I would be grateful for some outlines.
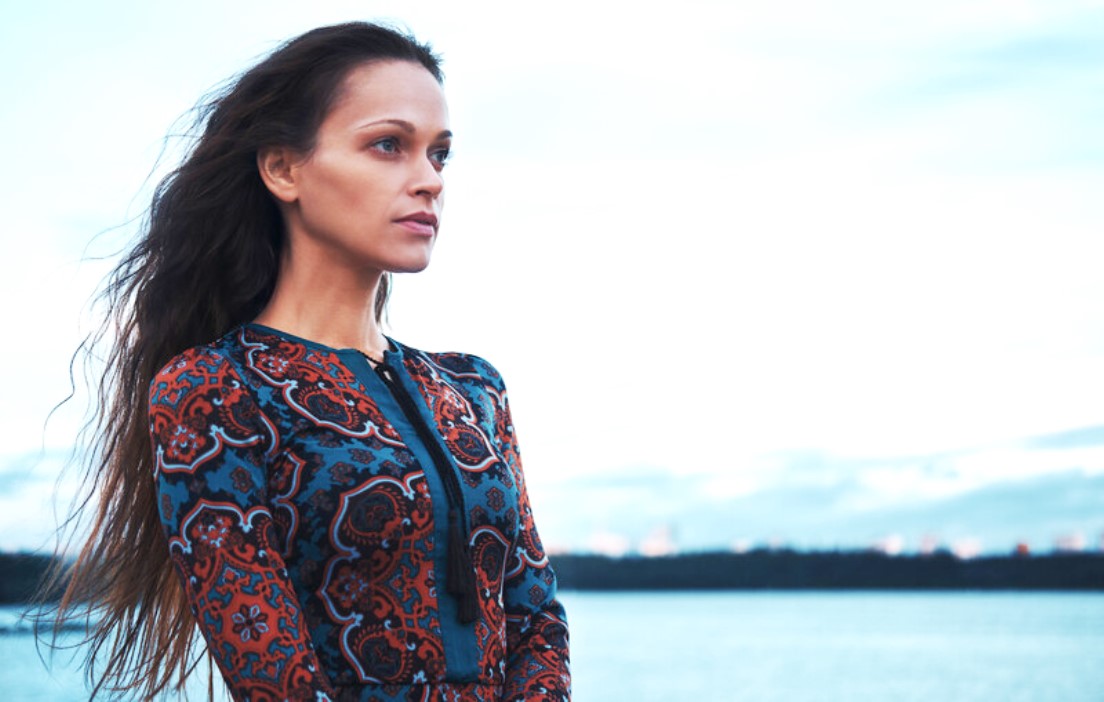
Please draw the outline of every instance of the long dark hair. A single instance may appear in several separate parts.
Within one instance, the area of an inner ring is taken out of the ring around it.
[[[148,386],[154,374],[175,355],[192,346],[209,342],[258,315],[274,290],[286,234],[280,213],[258,174],[257,153],[263,147],[286,146],[308,154],[320,124],[335,101],[350,70],[365,63],[396,60],[421,64],[441,83],[440,63],[430,47],[395,29],[368,23],[350,23],[315,29],[289,41],[197,106],[194,126],[195,142],[183,162],[157,185],[136,244],[114,269],[101,294],[107,312],[103,326],[89,344],[109,346],[96,397],[96,415],[84,429],[84,499],[76,504],[77,517],[90,510],[90,533],[71,566],[55,572],[43,591],[65,587],[55,611],[55,634],[68,621],[90,615],[87,661],[94,697],[101,691],[132,692],[147,700],[171,688],[181,689],[201,656],[194,619],[171,561],[158,514],[151,444],[147,426]],[[374,304],[377,317],[381,316],[390,286],[382,282]]]

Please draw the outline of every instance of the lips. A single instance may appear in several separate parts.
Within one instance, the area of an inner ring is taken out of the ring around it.
[[[399,225],[416,234],[427,236],[433,236],[436,232],[438,225],[438,218],[433,212],[416,212],[394,220]]]

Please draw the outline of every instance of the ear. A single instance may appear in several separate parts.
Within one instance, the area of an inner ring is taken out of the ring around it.
[[[269,191],[279,201],[290,204],[298,199],[298,193],[295,164],[299,161],[297,154],[287,147],[278,146],[260,148],[257,155],[257,166],[262,180]]]

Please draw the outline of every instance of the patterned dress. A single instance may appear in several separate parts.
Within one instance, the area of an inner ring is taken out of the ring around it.
[[[180,354],[155,376],[150,389],[150,427],[156,462],[162,524],[199,626],[235,700],[406,700],[570,700],[567,625],[556,594],[556,581],[533,524],[503,382],[492,365],[472,355],[426,353],[394,343],[377,370],[356,350],[330,348],[252,323],[236,329],[218,341]]]

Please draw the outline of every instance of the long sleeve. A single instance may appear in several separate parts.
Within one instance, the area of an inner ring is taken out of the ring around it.
[[[570,684],[568,628],[563,607],[556,598],[556,577],[545,553],[536,529],[521,467],[520,457],[504,387],[495,373],[498,386],[495,396],[498,406],[496,434],[504,457],[510,465],[519,494],[519,531],[513,551],[508,560],[503,592],[507,634],[507,663],[504,699],[510,702],[568,702],[571,695]]]
[[[174,359],[151,382],[149,419],[159,495],[159,508],[170,551],[199,626],[235,700],[257,702],[264,700],[332,700],[335,696],[312,645],[300,603],[285,569],[266,498],[266,461],[278,448],[278,435],[270,421],[260,411],[244,382],[227,360],[212,350],[194,349]]]
[[[564,609],[556,598],[556,579],[535,529],[526,493],[522,484],[521,515],[523,525],[504,585],[507,637],[507,662],[505,699],[511,701],[544,701],[567,702],[570,698],[568,631]]]

